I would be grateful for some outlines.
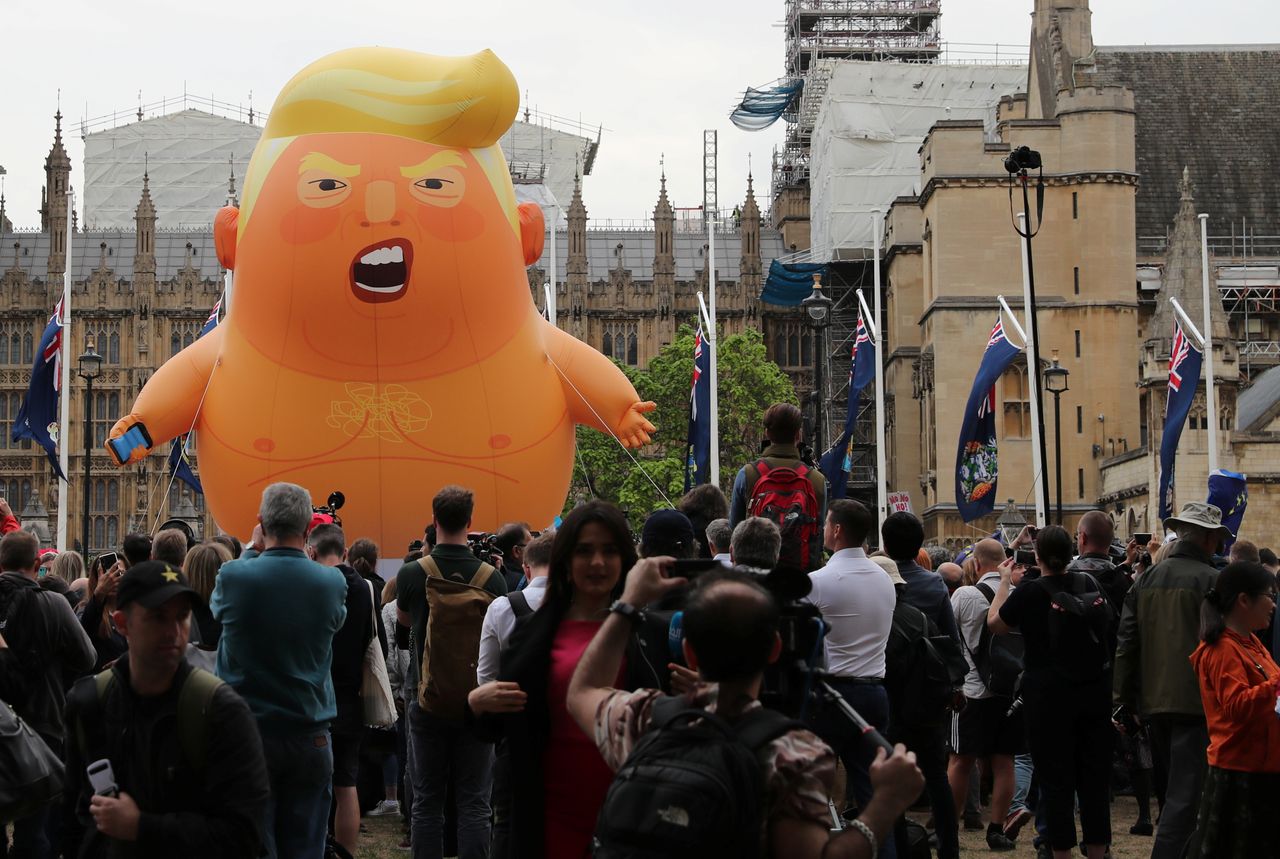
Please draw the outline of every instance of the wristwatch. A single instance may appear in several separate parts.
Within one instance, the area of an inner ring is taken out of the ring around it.
[[[645,614],[643,610],[621,600],[617,600],[609,608],[609,613],[615,613],[623,617],[637,625],[645,620]]]

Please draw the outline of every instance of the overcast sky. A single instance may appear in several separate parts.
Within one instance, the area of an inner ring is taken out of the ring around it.
[[[583,187],[592,218],[648,218],[656,201],[660,157],[664,152],[670,193],[676,206],[697,206],[702,198],[702,131],[717,128],[720,144],[719,189],[721,207],[728,208],[743,197],[750,154],[762,207],[766,206],[770,153],[784,136],[781,122],[765,132],[739,132],[727,116],[744,87],[764,85],[783,74],[783,0],[542,0],[462,2],[383,0],[338,3],[331,0],[219,0],[197,4],[155,0],[73,0],[23,4],[22,15],[8,15],[0,35],[6,96],[0,127],[0,156],[10,217],[17,227],[37,227],[43,163],[51,142],[57,91],[61,88],[65,137],[73,162],[72,185],[82,188],[81,118],[135,109],[139,88],[146,103],[188,92],[246,105],[251,91],[258,109],[266,109],[283,83],[306,63],[337,49],[372,43],[442,54],[463,54],[490,47],[510,66],[534,108],[605,127],[594,171]],[[1280,42],[1280,8],[1260,0],[1219,0],[1209,5],[1183,0],[1094,0],[1094,36],[1098,44],[1152,44]],[[1027,44],[1033,0],[942,0],[942,36],[948,43]]]

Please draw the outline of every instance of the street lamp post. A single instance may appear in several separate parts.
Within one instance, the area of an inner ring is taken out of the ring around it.
[[[1006,546],[1012,546],[1014,542],[1027,524],[1025,517],[1013,499],[1009,499],[1008,504],[997,522]]]
[[[101,376],[102,356],[96,353],[92,339],[87,339],[86,350],[78,359],[78,376],[86,381],[85,396],[85,454],[83,504],[82,550],[87,559],[89,554],[90,540],[91,457],[93,434],[92,430],[93,410],[93,382]]]
[[[824,447],[826,402],[824,386],[825,381],[824,366],[827,355],[825,340],[826,329],[829,324],[833,301],[822,292],[821,274],[813,274],[814,285],[813,292],[802,303],[814,332],[815,368],[815,413],[814,448],[815,456],[820,457],[825,451]]]
[[[1062,481],[1060,403],[1060,395],[1069,390],[1068,385],[1069,370],[1059,364],[1058,351],[1054,350],[1051,367],[1044,369],[1044,385],[1054,397],[1055,443],[1056,491],[1056,509],[1058,525],[1063,526],[1062,494],[1063,495]]]

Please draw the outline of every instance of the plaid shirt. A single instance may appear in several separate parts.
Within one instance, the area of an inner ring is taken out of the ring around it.
[[[761,753],[766,789],[766,821],[787,817],[811,820],[825,827],[831,825],[827,802],[835,783],[836,759],[831,749],[809,730],[792,730],[772,741]],[[594,739],[606,763],[616,772],[651,725],[653,703],[664,695],[660,690],[642,689],[633,692],[615,691],[601,703],[596,715]],[[690,706],[716,712],[717,684],[702,684],[688,698]],[[762,706],[758,701],[752,701],[746,711]]]

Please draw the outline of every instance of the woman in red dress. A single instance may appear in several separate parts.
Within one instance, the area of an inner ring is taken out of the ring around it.
[[[569,681],[578,661],[622,589],[624,575],[637,560],[631,532],[621,511],[605,502],[591,502],[572,511],[564,520],[554,540],[547,596],[541,608],[519,626],[502,658],[499,679],[473,691],[468,702],[483,731],[507,738],[512,784],[510,857],[576,859],[589,856],[597,816],[613,774],[600,756],[594,739],[583,734],[567,711],[565,703]],[[665,659],[646,657],[638,633],[634,635],[617,688],[631,689],[664,685],[653,665],[665,665]]]

